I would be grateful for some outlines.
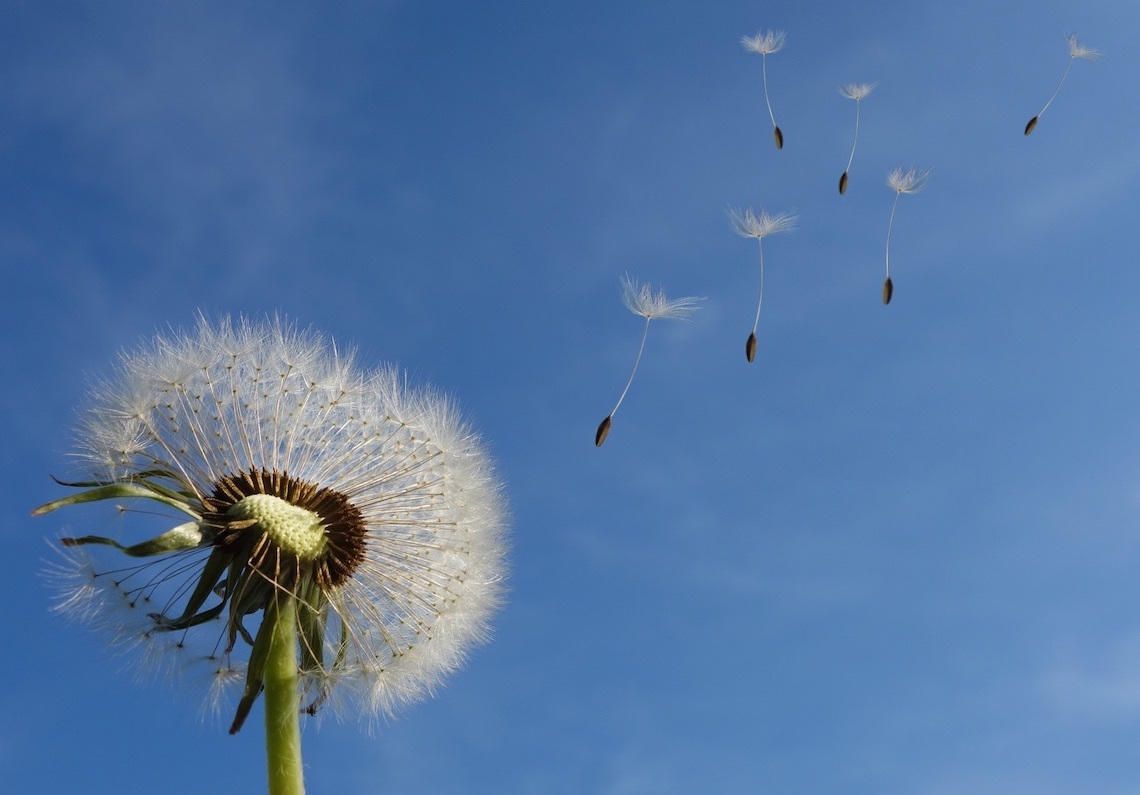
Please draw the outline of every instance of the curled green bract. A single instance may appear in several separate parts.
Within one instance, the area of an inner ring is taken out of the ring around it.
[[[132,557],[146,557],[196,548],[202,545],[207,536],[203,531],[200,512],[193,508],[186,497],[146,478],[141,478],[126,482],[100,482],[96,481],[73,483],[59,482],[63,485],[85,488],[82,492],[44,504],[32,512],[35,517],[67,506],[110,499],[136,498],[149,499],[174,508],[195,518],[195,520],[177,526],[147,541],[128,546],[106,537],[91,535],[79,537],[66,537],[60,540],[66,546],[79,546],[90,544],[111,546]]]
[[[192,497],[187,494],[174,491],[145,476],[140,476],[127,481],[93,481],[69,483],[57,480],[62,485],[83,488],[87,490],[42,505],[32,511],[32,516],[40,516],[67,506],[110,499],[142,498],[149,499],[174,508],[197,519],[201,519],[201,514],[191,506]]]
[[[152,539],[129,546],[125,546],[116,541],[105,537],[90,535],[79,537],[66,537],[61,540],[65,546],[79,546],[87,544],[99,544],[113,547],[132,557],[146,557],[196,548],[202,545],[204,535],[198,522],[187,522],[159,535]]]

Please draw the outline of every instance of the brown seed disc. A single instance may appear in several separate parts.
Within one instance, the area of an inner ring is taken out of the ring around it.
[[[303,481],[277,470],[252,469],[238,474],[224,476],[215,482],[213,494],[205,501],[204,523],[217,529],[213,546],[236,557],[248,556],[247,565],[256,569],[263,563],[275,562],[274,580],[280,583],[301,573],[300,562],[295,556],[292,563],[272,545],[262,545],[256,540],[265,534],[250,522],[229,516],[229,509],[246,497],[261,494],[271,495],[319,516],[328,543],[323,553],[310,563],[312,577],[322,590],[337,586],[348,580],[365,559],[368,530],[361,512],[344,493]]]
[[[846,189],[848,180],[848,173],[844,172],[841,176],[839,183],[839,192],[841,195],[845,194]]]
[[[1024,131],[1024,135],[1028,136],[1032,132],[1036,126],[1038,121],[1038,117],[1036,116],[1029,120],[1026,126]]]
[[[893,284],[891,278],[887,277],[883,285],[882,292],[882,298],[884,305],[889,304],[893,294]]]
[[[746,356],[748,362],[753,362],[755,357],[757,346],[757,339],[755,333],[751,333],[746,342]]]
[[[597,447],[600,447],[604,442],[610,431],[612,423],[612,415],[606,417],[600,424],[596,432],[595,443]]]
[[[775,126],[773,133],[775,143],[778,149],[782,149],[783,145],[783,136],[782,132],[778,126]]]

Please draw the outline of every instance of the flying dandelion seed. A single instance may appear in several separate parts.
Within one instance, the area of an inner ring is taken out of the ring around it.
[[[775,143],[778,149],[782,149],[784,139],[782,132],[775,119],[770,100],[766,75],[766,59],[767,55],[776,53],[783,48],[786,36],[784,31],[777,31],[769,30],[752,37],[742,37],[741,42],[745,49],[758,54],[762,55],[762,68],[764,96],[767,108],[773,127],[773,135]]]
[[[856,110],[853,141],[848,160],[839,182],[839,192],[842,196],[847,189],[848,177],[856,147],[859,129],[861,100],[870,94],[876,84],[860,83],[862,84],[849,84],[842,87],[839,92],[845,97],[854,100],[856,104]]]
[[[627,275],[622,278],[623,299],[629,310],[645,319],[641,341],[630,376],[613,409],[598,426],[594,443],[599,447],[604,443],[611,429],[613,417],[626,396],[634,378],[645,347],[649,325],[652,319],[685,319],[699,308],[698,304],[705,299],[697,297],[685,297],[677,299],[668,299],[663,291],[654,292],[649,284],[636,284]]]
[[[762,241],[764,237],[794,229],[798,216],[788,213],[782,213],[771,215],[762,209],[758,215],[750,209],[742,211],[730,209],[729,217],[736,232],[742,236],[757,239],[759,250],[759,292],[754,322],[751,333],[746,342],[746,357],[749,362],[754,361],[757,347],[757,331],[763,296],[763,280],[764,270]]]
[[[211,324],[202,319],[196,333],[161,336],[141,351],[123,355],[118,373],[97,391],[79,429],[80,457],[92,475],[79,492],[36,509],[36,516],[70,505],[108,499],[140,499],[161,505],[188,520],[147,541],[127,545],[99,536],[65,538],[58,611],[106,629],[114,643],[144,648],[146,657],[178,674],[200,665],[213,673],[217,687],[245,679],[229,732],[237,733],[263,690],[271,793],[301,791],[299,715],[330,703],[335,711],[374,717],[426,696],[486,637],[488,620],[498,607],[504,570],[504,520],[500,490],[486,452],[448,400],[431,391],[412,391],[395,369],[360,372],[348,354],[322,336],[276,321]],[[121,552],[130,563],[98,561]]]
[[[919,192],[924,188],[930,174],[929,170],[920,173],[913,168],[905,169],[899,167],[890,172],[887,179],[887,185],[897,192],[893,203],[887,232],[885,253],[886,267],[886,277],[882,291],[882,298],[884,305],[889,304],[893,295],[893,283],[890,276],[889,254],[891,234],[893,227],[893,221],[899,198],[902,194],[911,194]]]
[[[1060,80],[1055,89],[1043,107],[1027,124],[1024,130],[1024,135],[1028,136],[1036,127],[1039,119],[1052,103],[1059,93],[1075,60],[1080,59],[1092,61],[1100,57],[1101,53],[1094,49],[1086,47],[1080,44],[1075,34],[1068,34],[1066,38],[1070,57]]]

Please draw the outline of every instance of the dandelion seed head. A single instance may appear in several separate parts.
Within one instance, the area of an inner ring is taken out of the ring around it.
[[[877,85],[876,83],[853,83],[844,85],[840,89],[840,93],[847,98],[858,101],[869,95]]]
[[[1102,54],[1100,51],[1081,45],[1078,40],[1076,34],[1067,34],[1066,37],[1070,57],[1074,59],[1082,59],[1092,61],[1098,59]]]
[[[684,297],[676,299],[668,299],[663,290],[654,291],[649,283],[637,283],[627,275],[622,278],[622,286],[624,302],[630,311],[647,319],[685,319],[700,308],[699,304],[705,299],[699,297]]]
[[[763,55],[772,54],[782,49],[785,43],[786,35],[784,31],[776,30],[768,30],[751,37],[746,36],[741,38],[741,44],[746,50]]]
[[[100,487],[136,491],[194,519],[133,547],[94,537],[65,540],[64,561],[54,567],[58,612],[96,627],[145,666],[182,673],[192,668],[210,669],[212,700],[248,671],[251,644],[266,606],[278,591],[296,596],[302,697],[314,709],[327,701],[370,719],[428,695],[488,633],[488,622],[501,601],[505,550],[504,503],[492,464],[476,434],[462,421],[452,401],[433,391],[412,389],[394,367],[362,372],[352,355],[323,336],[277,320],[210,323],[203,318],[195,332],[162,334],[140,350],[122,355],[117,372],[97,388],[79,429],[79,457]]]
[[[772,215],[762,208],[758,214],[749,208],[745,210],[729,209],[729,217],[735,231],[742,236],[760,239],[774,234],[793,230],[798,219],[797,215],[785,212]]]
[[[920,172],[913,168],[897,167],[888,174],[887,183],[892,189],[899,193],[911,194],[921,191],[925,186],[931,172],[929,170]]]

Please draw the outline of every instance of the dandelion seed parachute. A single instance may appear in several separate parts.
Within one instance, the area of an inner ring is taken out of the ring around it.
[[[924,188],[929,177],[930,171],[920,172],[915,168],[905,169],[901,167],[893,169],[888,175],[887,180],[887,185],[896,192],[889,219],[885,248],[885,265],[886,279],[883,286],[882,295],[884,305],[889,303],[893,294],[893,285],[890,275],[890,245],[894,219],[900,197],[904,194],[911,194],[919,192]]]
[[[645,349],[649,326],[653,319],[683,319],[688,317],[699,308],[699,303],[704,299],[697,297],[685,297],[677,299],[669,299],[662,290],[654,291],[649,284],[638,284],[627,275],[622,278],[623,298],[627,308],[633,313],[645,319],[638,351],[629,377],[613,409],[599,425],[595,435],[595,444],[598,448],[604,443],[611,429],[613,417],[624,400],[632,384]]]
[[[757,344],[756,335],[762,305],[764,272],[763,237],[794,229],[797,219],[796,215],[788,213],[769,214],[765,209],[756,214],[751,208],[743,211],[730,209],[729,218],[734,230],[741,236],[756,239],[758,244],[759,283],[756,310],[750,336],[746,342],[746,357],[748,362],[754,362]]]
[[[502,493],[483,445],[446,398],[432,391],[410,389],[396,369],[360,372],[349,355],[315,332],[300,331],[282,320],[209,323],[202,319],[195,333],[162,335],[141,351],[124,354],[117,374],[96,391],[79,431],[80,454],[93,479],[73,485],[86,490],[41,507],[38,514],[81,502],[127,498],[146,499],[182,513],[184,523],[144,543],[126,545],[94,535],[64,540],[69,559],[62,569],[58,610],[107,631],[124,648],[142,644],[153,662],[179,675],[201,665],[227,681],[246,679],[231,731],[237,730],[263,685],[268,617],[285,599],[295,605],[300,694],[311,714],[328,701],[337,712],[372,718],[428,695],[487,634],[489,620],[498,607],[505,570],[505,522]],[[96,552],[110,548],[126,554],[131,563],[102,563]]]
[[[840,94],[847,98],[855,101],[856,107],[854,129],[851,148],[849,153],[849,157],[839,181],[839,194],[844,195],[847,187],[849,171],[852,165],[859,134],[860,111],[861,101],[871,93],[875,87],[875,83],[853,83],[845,85],[840,88]]]
[[[751,37],[745,36],[740,40],[745,49],[761,55],[762,61],[763,91],[766,105],[773,127],[773,137],[777,149],[782,149],[784,141],[783,133],[776,122],[768,91],[766,67],[766,56],[782,49],[786,39],[785,32],[777,30],[768,30]]]
[[[1028,121],[1024,130],[1024,135],[1028,136],[1036,127],[1039,119],[1048,109],[1057,97],[1065,82],[1074,61],[1079,59],[1093,61],[1100,57],[1101,53],[1095,49],[1082,45],[1075,34],[1066,34],[1066,40],[1069,54],[1069,58],[1061,78],[1054,90],[1038,113]]]

